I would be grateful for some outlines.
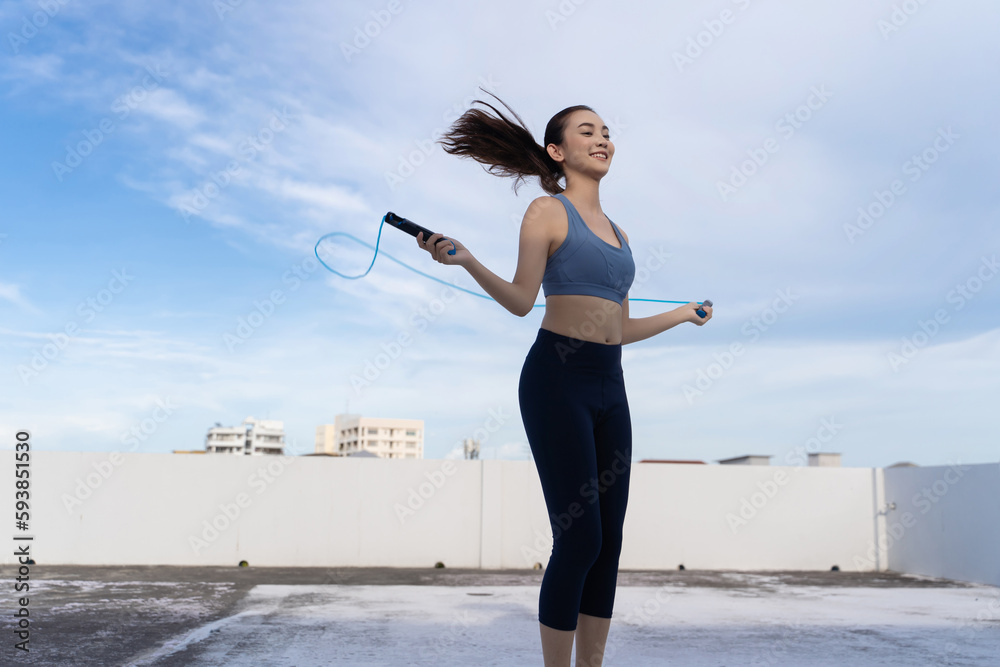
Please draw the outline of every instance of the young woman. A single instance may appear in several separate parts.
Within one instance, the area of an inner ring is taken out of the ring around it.
[[[521,224],[517,266],[513,281],[507,282],[482,265],[463,244],[448,236],[417,237],[417,243],[442,264],[463,266],[490,296],[512,313],[522,317],[530,313],[541,285],[546,299],[545,315],[519,375],[519,407],[540,480],[555,543],[541,583],[538,618],[545,666],[569,667],[575,637],[577,665],[601,665],[613,608],[631,465],[631,424],[621,365],[621,345],[648,338],[687,321],[701,326],[713,316],[711,307],[704,306],[705,318],[698,316],[695,302],[649,318],[629,318],[627,293],[636,272],[627,235],[602,212],[598,184],[608,172],[615,150],[605,123],[590,107],[579,105],[560,110],[547,124],[543,146],[538,145],[516,112],[494,96],[513,115],[514,121],[487,102],[475,101],[491,110],[468,109],[440,140],[447,153],[474,158],[494,174],[515,178],[514,189],[528,177],[538,177],[543,190],[551,194],[531,201]]]

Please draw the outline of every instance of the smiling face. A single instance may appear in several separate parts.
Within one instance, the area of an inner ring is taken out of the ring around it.
[[[599,179],[607,173],[616,148],[611,141],[608,128],[601,118],[593,111],[581,110],[572,113],[566,120],[563,141],[560,145],[550,144],[547,149],[551,157],[562,165],[566,172],[577,172]]]

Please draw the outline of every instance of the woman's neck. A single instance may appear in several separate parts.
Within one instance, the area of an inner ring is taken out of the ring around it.
[[[599,181],[591,179],[567,179],[567,186],[563,193],[574,202],[574,206],[578,209],[598,214],[602,213],[599,194]]]

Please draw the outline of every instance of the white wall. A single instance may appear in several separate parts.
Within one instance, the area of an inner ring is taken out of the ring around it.
[[[31,554],[39,564],[233,565],[244,559],[256,566],[366,566],[427,567],[440,560],[450,567],[523,568],[547,562],[552,542],[544,499],[532,461],[383,460],[315,457],[242,457],[201,455],[33,452],[31,466]],[[648,464],[633,463],[621,569],[767,569],[825,570],[836,564],[844,571],[891,570],[1000,585],[1000,468],[997,464],[889,469]],[[14,508],[14,474],[5,474],[0,482],[0,496]],[[8,471],[14,471],[14,452],[0,453]],[[1,551],[4,565],[16,562],[12,548]]]
[[[769,466],[737,466],[644,464],[633,466],[633,480],[628,509],[622,567],[640,569],[675,569],[681,562],[689,569],[757,569],[828,570],[835,564],[843,570],[876,570],[875,561],[854,568],[854,556],[866,553],[874,541],[872,469]]]
[[[551,550],[551,531],[537,474],[531,461],[383,460],[317,457],[246,457],[133,453],[32,452],[32,526],[34,559],[41,564],[116,564],[233,565],[244,559],[254,566],[369,566],[428,567],[441,560],[449,567],[528,568],[535,562],[546,563]],[[633,463],[621,569],[674,569],[681,563],[690,569],[828,569],[836,563],[844,570],[884,569],[886,562],[865,557],[873,547],[878,470],[854,468],[731,466]],[[7,474],[0,483],[0,497],[13,499],[13,476]],[[4,549],[1,563],[14,563],[13,549]],[[2,453],[9,470],[13,470],[13,452]]]
[[[885,538],[889,547],[889,567],[894,570],[1000,586],[1000,465],[993,463],[934,467],[890,468],[885,470],[886,502],[895,502],[896,508],[886,512],[887,529]]]

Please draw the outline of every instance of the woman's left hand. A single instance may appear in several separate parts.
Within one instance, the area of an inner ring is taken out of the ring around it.
[[[687,320],[699,326],[703,325],[712,318],[713,309],[712,306],[700,305],[696,302],[692,302],[680,307],[689,310],[689,316]],[[698,315],[696,311],[700,309],[706,313],[704,318]]]

